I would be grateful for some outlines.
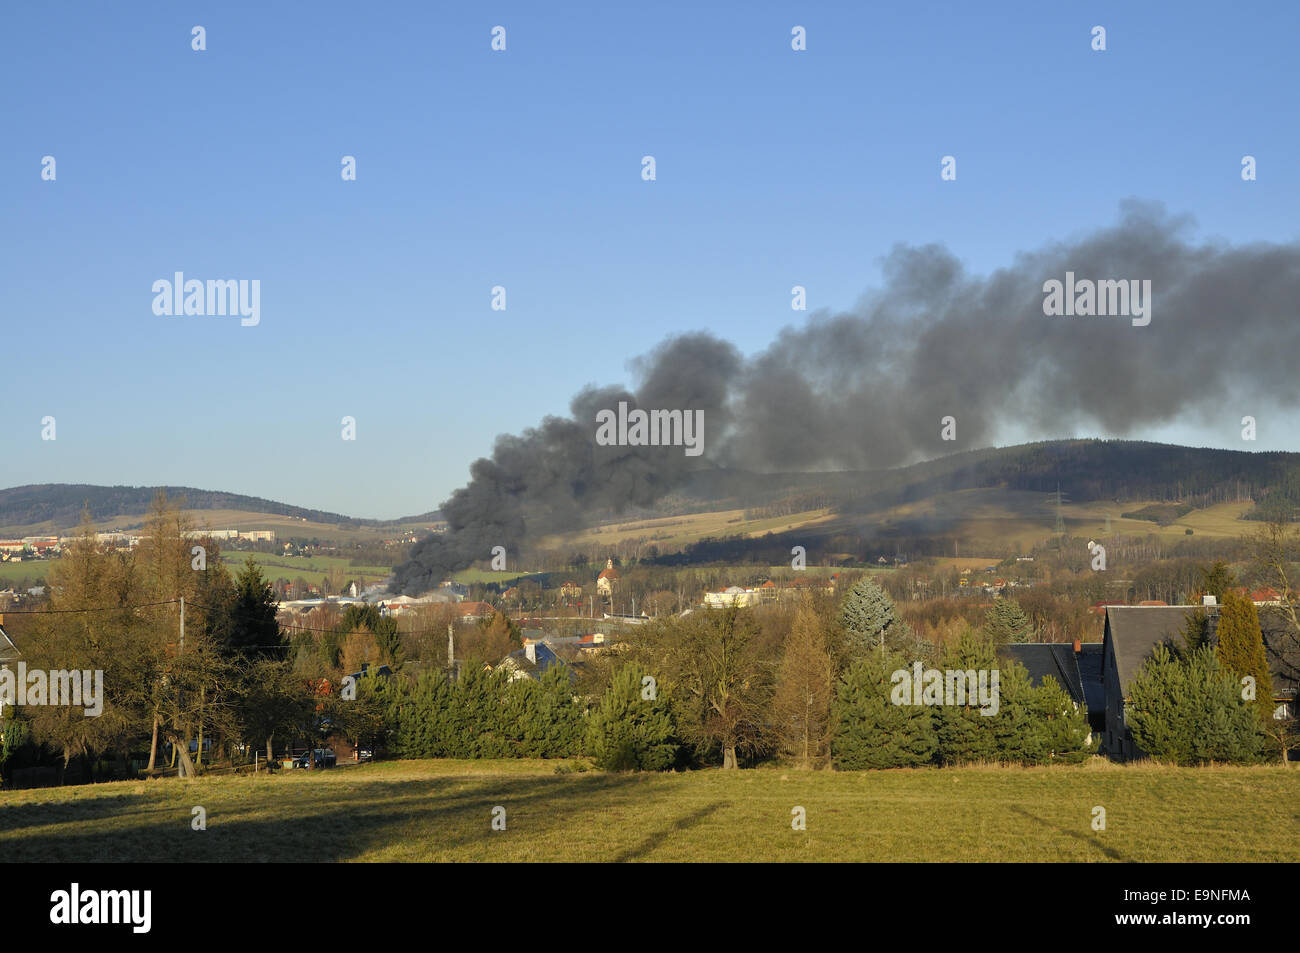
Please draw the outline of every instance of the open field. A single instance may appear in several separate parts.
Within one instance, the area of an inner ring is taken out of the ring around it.
[[[455,581],[462,584],[485,583],[503,584],[524,579],[537,573],[532,572],[504,570],[484,570],[473,568],[452,573],[451,578]]]
[[[428,523],[417,521],[405,522],[383,527],[371,527],[311,521],[291,516],[244,510],[203,509],[187,511],[197,529],[274,530],[280,542],[296,537],[309,539],[318,537],[341,545],[348,545],[359,542],[368,543],[395,536],[407,530],[423,533]],[[76,535],[78,526],[58,526],[50,521],[41,523],[0,527],[0,537],[18,537],[49,534]],[[96,532],[139,531],[147,517],[141,514],[114,517],[92,523]]]
[[[671,549],[709,537],[744,535],[759,536],[769,533],[780,533],[823,522],[833,517],[829,510],[821,509],[757,520],[745,520],[743,509],[724,510],[606,524],[566,534],[547,537],[538,542],[542,548],[559,546],[590,547],[615,546],[622,540],[644,538],[664,549]]]
[[[25,579],[35,579],[44,580],[53,564],[53,560],[25,560],[21,562],[8,562],[0,563],[0,587]]]
[[[842,532],[886,536],[942,535],[971,540],[997,548],[1011,547],[1027,552],[1034,544],[1055,535],[1056,508],[1054,494],[992,488],[933,494],[922,500],[867,513],[837,514],[823,508],[764,520],[745,520],[742,508],[608,524],[540,540],[541,547],[595,550],[616,545],[623,540],[644,539],[667,551],[710,537],[781,533],[805,529],[820,536]],[[1121,513],[1139,511],[1147,501],[1064,503],[1060,511],[1067,533],[1077,537],[1106,537],[1108,516],[1111,535],[1145,536],[1152,533],[1171,542],[1184,538],[1188,528],[1201,537],[1235,537],[1255,532],[1259,524],[1239,518],[1251,508],[1251,503],[1224,503],[1194,512],[1164,528],[1151,521],[1121,518]]]
[[[275,777],[208,777],[190,782],[170,779],[0,793],[0,854],[19,860],[324,861],[1215,861],[1296,862],[1300,856],[1300,770],[1278,767],[1189,769],[1091,764],[1078,767],[929,769],[854,773],[802,772],[773,769],[657,774],[558,773],[556,762],[416,761],[352,766],[312,773],[287,771]],[[208,830],[191,830],[192,809],[199,804],[207,810]],[[490,830],[492,808],[506,808],[507,830]],[[791,830],[791,810],[806,809],[807,831]],[[1106,831],[1093,831],[1093,806],[1106,808]]]
[[[222,558],[230,567],[232,571],[239,571],[250,555],[263,570],[263,575],[272,578],[283,576],[293,579],[301,575],[311,581],[317,582],[332,569],[339,568],[349,577],[383,578],[391,572],[391,567],[377,566],[351,566],[349,558],[328,556],[293,556],[228,550],[222,552]]]

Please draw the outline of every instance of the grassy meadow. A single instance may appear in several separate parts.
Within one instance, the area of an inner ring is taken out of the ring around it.
[[[924,769],[869,772],[807,772],[777,769],[626,775],[576,771],[573,762],[431,760],[382,763],[255,776],[124,782],[0,793],[0,855],[34,861],[848,861],[1297,862],[1300,852],[1300,770],[1280,766],[1184,769],[1152,765],[1122,766],[1096,761],[1078,767]],[[190,829],[195,806],[207,811],[207,831]],[[491,830],[492,810],[506,809],[506,831]],[[793,808],[806,809],[807,830],[792,830]],[[1095,806],[1106,808],[1106,830],[1091,829]]]

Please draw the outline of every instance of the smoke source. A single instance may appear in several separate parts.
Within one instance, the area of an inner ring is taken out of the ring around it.
[[[549,417],[519,436],[499,436],[492,457],[472,464],[470,482],[441,507],[450,530],[420,541],[395,577],[394,590],[424,592],[452,572],[488,558],[495,545],[514,553],[527,536],[578,527],[592,508],[650,505],[678,485],[691,468],[721,465],[761,470],[889,467],[991,443],[1011,429],[1032,440],[1089,429],[1104,436],[1133,436],[1142,429],[1196,416],[1232,417],[1231,408],[1295,407],[1300,383],[1292,365],[1300,349],[1300,244],[1231,246],[1190,243],[1191,219],[1170,216],[1158,205],[1129,202],[1114,227],[1017,256],[1014,263],[985,277],[967,275],[953,255],[939,245],[897,246],[884,260],[884,286],[868,294],[851,313],[813,313],[804,324],[785,328],[765,351],[746,361],[730,343],[703,332],[674,337],[632,363],[639,383],[634,394],[619,388],[586,388],[573,399],[569,418]],[[704,409],[704,456],[687,458],[678,447],[608,447],[595,444],[596,411],[617,408],[620,399],[643,409]],[[1045,316],[1043,282],[1064,279],[1068,270],[1081,279],[1151,280],[1151,324],[1137,328],[1124,316]],[[958,442],[941,440],[941,417],[956,417]]]

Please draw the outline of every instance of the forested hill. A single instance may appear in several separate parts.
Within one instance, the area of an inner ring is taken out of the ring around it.
[[[1051,441],[970,451],[890,470],[814,473],[751,473],[718,469],[697,471],[666,506],[679,503],[681,509],[744,507],[775,514],[828,506],[847,513],[866,512],[923,500],[941,493],[994,487],[1048,493],[1060,491],[1065,501],[1177,501],[1199,507],[1231,500],[1256,500],[1255,519],[1267,513],[1292,511],[1300,505],[1300,453],[1256,452],[1191,447],[1134,441],[1088,439]]]
[[[1300,453],[1236,451],[1118,440],[1061,440],[965,452],[892,470],[841,472],[763,474],[717,468],[698,471],[653,510],[664,512],[750,507],[789,511],[830,506],[847,513],[871,511],[959,490],[993,487],[1053,493],[1059,488],[1066,501],[1176,501],[1198,507],[1236,499],[1257,501],[1253,517],[1300,512]],[[144,516],[159,487],[113,487],[79,484],[43,484],[0,490],[0,526],[27,526],[49,522],[64,530],[77,526],[84,504],[96,523],[122,516]],[[234,510],[278,515],[343,526],[379,527],[441,518],[436,511],[390,521],[361,519],[234,493],[170,486],[164,488],[170,498],[184,498],[188,510]]]
[[[0,526],[27,526],[51,521],[57,527],[67,529],[79,524],[83,507],[88,507],[93,521],[98,522],[121,516],[144,516],[158,490],[163,489],[171,499],[183,499],[188,510],[237,510],[300,518],[315,522],[343,525],[382,526],[406,520],[385,521],[361,519],[240,494],[176,486],[154,487],[105,486],[82,484],[39,484],[0,490]],[[411,521],[438,518],[435,512],[407,518]]]
[[[998,486],[1010,489],[1055,493],[1058,488],[1068,501],[1180,501],[1199,507],[1234,499],[1270,500],[1275,506],[1298,490],[1296,477],[1300,472],[1300,454],[1284,452],[1252,452],[1114,440],[1071,440],[1045,442],[959,454],[878,475],[873,487],[858,496],[866,506],[876,503],[868,498],[883,492],[898,497],[897,502],[926,498],[938,492]]]

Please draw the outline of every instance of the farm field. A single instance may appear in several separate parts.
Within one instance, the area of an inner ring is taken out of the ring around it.
[[[833,519],[830,510],[822,509],[757,520],[745,520],[745,509],[732,509],[607,524],[566,534],[547,537],[538,543],[543,547],[560,545],[594,547],[617,545],[621,540],[644,538],[662,548],[678,547],[708,537],[743,535],[760,536],[769,533],[781,533]]]
[[[470,861],[858,861],[1294,862],[1300,859],[1300,771],[1280,766],[1185,769],[1096,763],[1076,767],[923,769],[873,772],[803,772],[777,769],[622,775],[572,771],[574,764],[537,761],[472,762],[429,760],[348,766],[318,772],[286,771],[279,775],[124,782],[0,793],[0,854],[19,860],[52,861]],[[190,829],[194,806],[207,809],[207,831]],[[506,830],[491,830],[493,807],[506,810]],[[794,807],[806,809],[807,830],[792,830]],[[1091,829],[1095,806],[1106,808],[1106,830]]]
[[[348,557],[316,556],[290,556],[274,554],[225,551],[220,555],[232,572],[238,572],[250,555],[262,569],[264,577],[272,579],[279,577],[294,579],[301,577],[318,586],[332,569],[340,569],[348,579],[356,579],[371,582],[382,580],[391,573],[391,567],[375,566],[352,566]]]
[[[54,560],[24,560],[20,562],[6,562],[0,563],[0,588],[24,579],[35,579],[43,581],[46,577],[50,568],[53,564]]]
[[[992,488],[934,494],[918,502],[901,504],[877,511],[842,515],[823,509],[760,520],[745,520],[743,508],[607,524],[541,540],[542,546],[593,549],[616,546],[620,541],[640,539],[668,550],[709,537],[776,534],[806,529],[820,536],[843,532],[913,535],[941,532],[993,548],[1011,547],[1026,551],[1055,533],[1056,505],[1052,494]],[[1138,511],[1148,503],[1140,501],[1121,503],[1101,501],[1081,504],[1064,503],[1060,510],[1067,534],[1078,537],[1106,537],[1109,516],[1109,535],[1144,536],[1152,533],[1172,543],[1185,537],[1188,528],[1197,536],[1234,537],[1253,533],[1259,525],[1239,518],[1252,507],[1250,503],[1223,503],[1193,512],[1164,528],[1151,521],[1121,518],[1121,513]],[[886,544],[881,554],[892,555]],[[971,566],[981,558],[971,557]]]

